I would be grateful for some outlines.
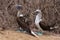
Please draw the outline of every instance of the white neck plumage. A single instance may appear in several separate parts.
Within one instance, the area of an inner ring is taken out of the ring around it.
[[[43,31],[43,30],[40,26],[39,24],[42,20],[42,14],[41,10],[35,10],[40,13],[37,13],[35,20],[35,24],[39,31],[40,30],[42,33]]]

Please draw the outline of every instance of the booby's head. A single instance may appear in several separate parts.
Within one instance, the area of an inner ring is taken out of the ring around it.
[[[22,5],[15,5],[17,10],[21,10],[22,9]]]
[[[38,9],[34,12],[40,12],[42,11]]]
[[[41,10],[38,9],[34,11],[33,15],[37,15],[37,14],[41,13]]]
[[[24,16],[21,12],[22,8],[22,5],[15,5],[16,9],[18,10],[17,17],[23,17]]]

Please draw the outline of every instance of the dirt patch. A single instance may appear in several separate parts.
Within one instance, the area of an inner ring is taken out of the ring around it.
[[[48,35],[43,35],[39,36],[39,38],[34,37],[30,35],[18,32],[9,30],[10,31],[4,30],[6,31],[0,31],[0,40],[60,40],[60,36],[56,36]]]

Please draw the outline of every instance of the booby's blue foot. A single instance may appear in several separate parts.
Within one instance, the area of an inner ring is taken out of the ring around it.
[[[35,32],[36,34],[40,36],[41,35],[43,35],[43,33],[41,32]]]

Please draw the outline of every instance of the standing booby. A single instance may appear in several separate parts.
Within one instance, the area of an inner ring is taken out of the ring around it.
[[[38,37],[30,28],[29,26],[20,19],[18,18],[24,18],[24,15],[19,11],[23,8],[22,7],[21,5],[16,5],[17,11],[18,9],[17,17],[18,23],[21,27],[22,29],[30,33],[30,34],[36,36],[34,37]]]

